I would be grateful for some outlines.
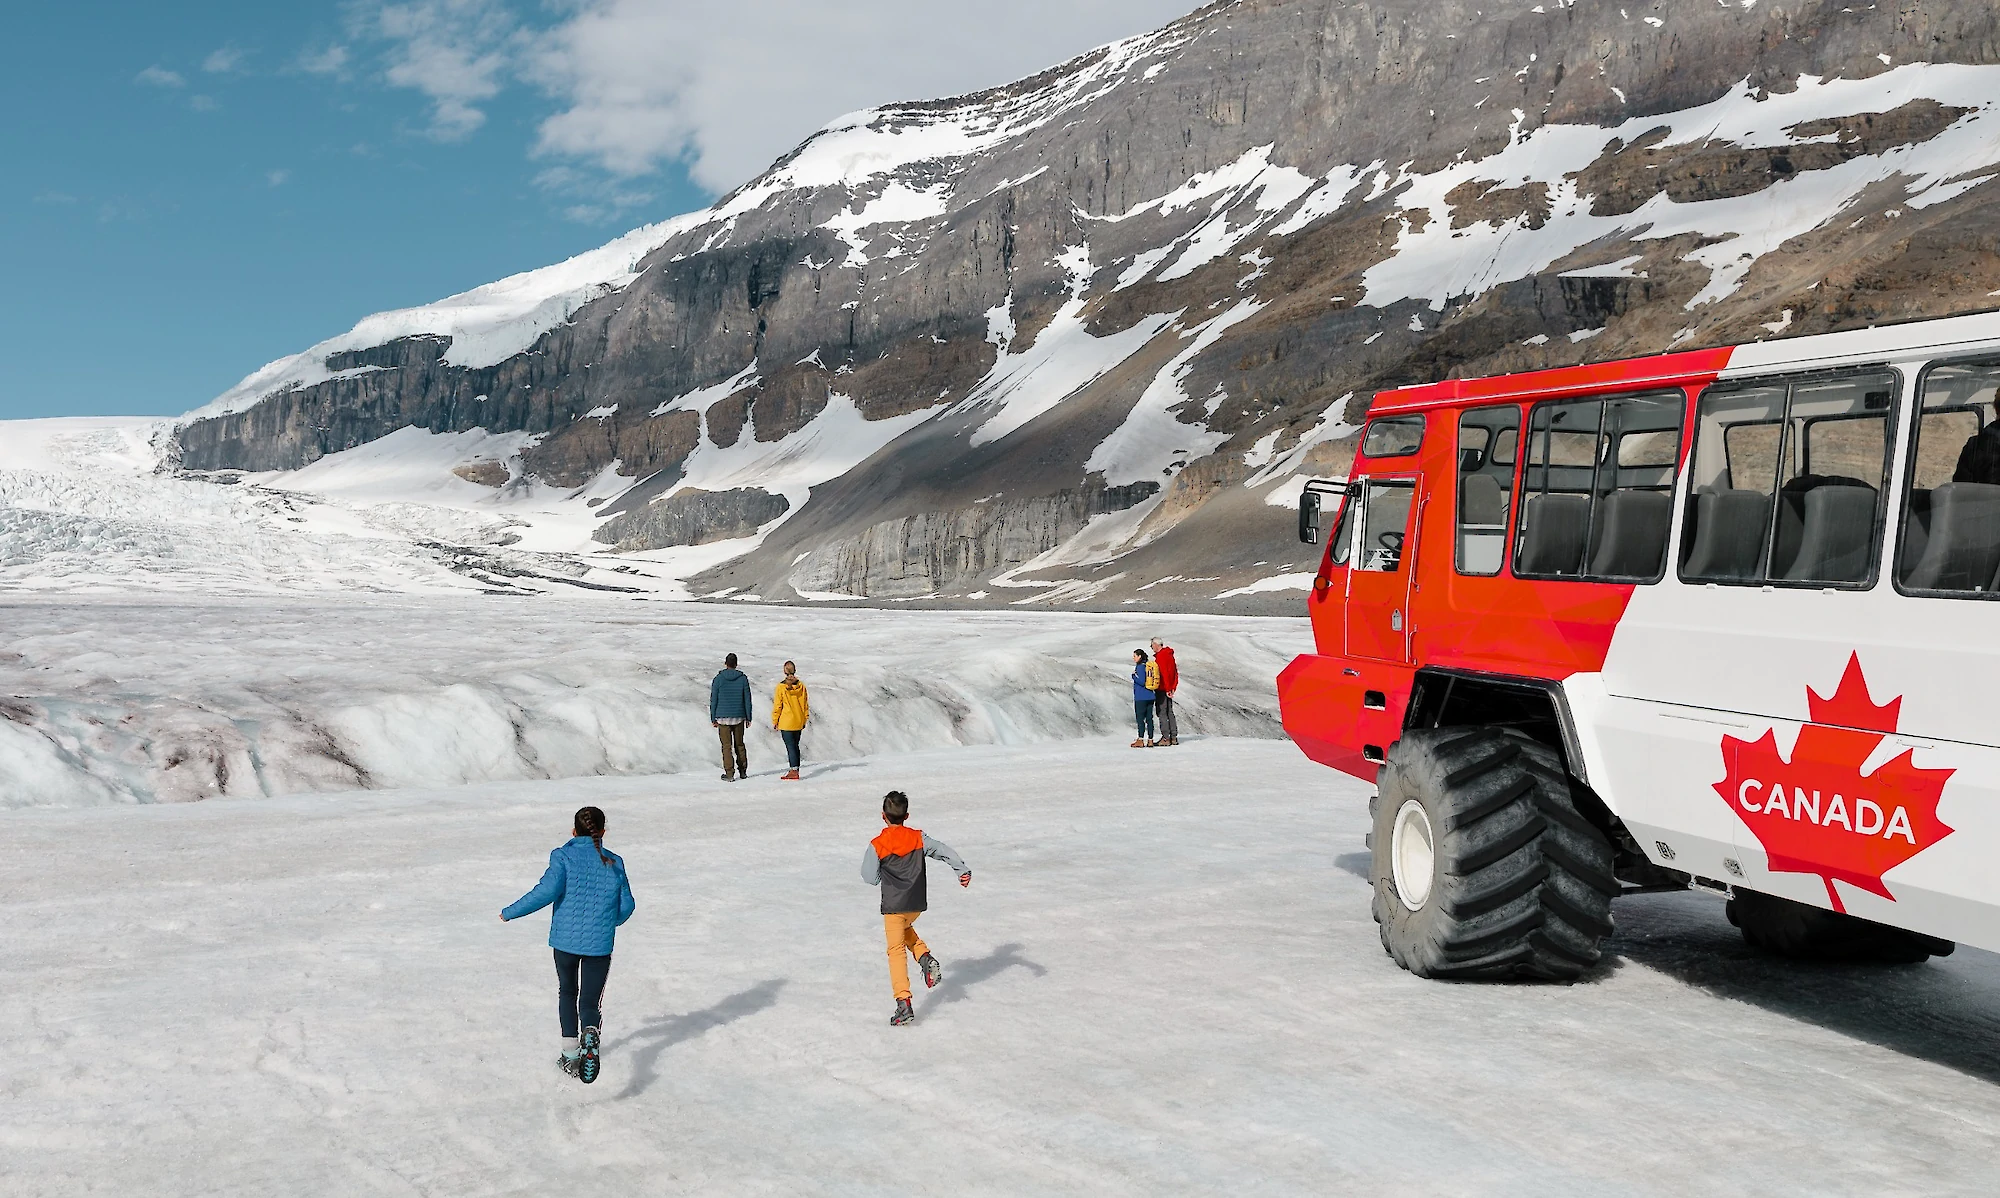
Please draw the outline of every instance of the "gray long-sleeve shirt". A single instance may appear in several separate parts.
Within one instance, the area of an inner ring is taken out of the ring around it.
[[[864,851],[861,873],[864,882],[881,887],[881,909],[884,914],[918,912],[928,909],[925,858],[938,858],[963,877],[970,869],[950,847],[920,831],[898,825],[885,829]]]

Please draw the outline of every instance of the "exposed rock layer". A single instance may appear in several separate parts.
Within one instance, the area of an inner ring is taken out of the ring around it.
[[[1753,104],[1918,63],[2000,64],[2000,11],[1989,4],[1928,0],[1864,9],[1834,0],[1634,8],[1588,1],[1547,12],[1490,12],[1462,0],[1245,0],[1208,7],[1158,34],[977,96],[883,110],[873,129],[1022,127],[976,152],[810,186],[776,188],[754,205],[666,240],[629,286],[586,305],[524,352],[488,368],[453,367],[443,338],[414,336],[326,361],[339,376],[181,430],[186,468],[294,468],[405,426],[542,433],[521,466],[558,486],[579,486],[615,462],[625,476],[673,481],[705,448],[741,450],[807,436],[841,396],[868,422],[942,411],[845,474],[823,480],[754,555],[718,569],[712,579],[779,598],[793,587],[873,595],[969,592],[1081,529],[1107,440],[1164,388],[1163,415],[1106,481],[1170,486],[1144,558],[1188,575],[1227,574],[1240,546],[1271,570],[1294,563],[1283,514],[1262,503],[1224,504],[1211,521],[1187,515],[1250,486],[1252,455],[1267,460],[1357,414],[1385,386],[1762,338],[1994,307],[2000,287],[2000,160],[1966,160],[1963,191],[1916,207],[1891,169],[1828,218],[1751,255],[1739,282],[1706,299],[1718,268],[1700,255],[1738,230],[1667,235],[1654,227],[1676,207],[1840,186],[1837,171],[1965,129],[1971,106],[1924,97],[1808,114],[1775,146],[1710,135],[1667,143],[1675,114],[1736,95]],[[1393,296],[1372,272],[1426,233],[1550,235],[1568,194],[1587,216],[1630,219],[1542,264],[1513,271],[1499,249],[1481,282],[1439,299]],[[977,433],[1008,365],[1080,334],[1106,339],[1177,312],[1167,330],[1009,436],[982,442]],[[1552,178],[1469,177],[1433,204],[1412,201],[1427,176],[1497,156],[1552,126],[1618,128],[1631,130]],[[668,510],[627,504],[598,539],[633,547],[742,528],[765,507],[717,519],[708,496]],[[944,197],[941,214],[853,226],[893,189]],[[1317,216],[1304,210],[1344,170],[1355,185]],[[683,398],[740,376],[751,381],[694,409]],[[1227,186],[1213,180],[1261,160],[1266,170]],[[1309,188],[1265,211],[1289,177]]]

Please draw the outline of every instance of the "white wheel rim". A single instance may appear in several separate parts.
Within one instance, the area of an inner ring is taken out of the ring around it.
[[[1424,906],[1432,889],[1435,865],[1435,851],[1431,825],[1422,804],[1414,799],[1405,801],[1398,811],[1392,833],[1390,851],[1393,879],[1400,899],[1409,910],[1416,911]]]

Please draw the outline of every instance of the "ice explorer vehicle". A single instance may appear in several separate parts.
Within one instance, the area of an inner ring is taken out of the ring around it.
[[[1285,728],[1310,758],[1376,784],[1370,842],[1375,914],[1386,950],[1404,967],[1427,978],[1574,977],[1597,960],[1617,894],[1687,885],[1728,894],[1730,917],[1754,945],[1795,955],[1917,961],[1962,942],[2000,950],[2000,396],[2000,312],[1389,391],[1373,401],[1347,482],[1311,484],[1298,510],[1301,539],[1318,541],[1323,503],[1332,525],[1308,601],[1316,652],[1296,658],[1278,679]]]

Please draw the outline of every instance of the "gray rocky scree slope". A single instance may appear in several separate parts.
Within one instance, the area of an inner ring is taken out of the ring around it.
[[[1346,426],[1382,386],[1802,333],[2000,306],[2000,188],[1995,179],[2000,12],[1988,3],[1914,0],[1858,11],[1841,0],[1766,0],[1758,5],[1240,0],[988,93],[876,110],[861,128],[824,133],[647,254],[637,279],[580,307],[524,351],[486,368],[452,366],[448,338],[411,336],[325,361],[343,373],[180,430],[187,468],[292,468],[407,426],[544,433],[521,466],[558,486],[580,485],[614,463],[631,488],[600,511],[599,539],[629,548],[735,537],[781,516],[759,547],[698,580],[787,601],[798,591],[974,603],[996,575],[1046,557],[1011,580],[1074,580],[1055,591],[996,589],[989,599],[1206,608],[1221,588],[1307,564],[1270,492],[1281,475],[1338,470],[1352,451]],[[858,465],[781,486],[753,479],[687,492],[697,454],[809,438],[848,401],[867,427],[896,434]],[[864,137],[876,159],[850,155],[831,177],[815,163],[838,138]],[[1292,611],[1297,593],[1242,601]]]

